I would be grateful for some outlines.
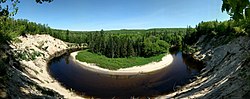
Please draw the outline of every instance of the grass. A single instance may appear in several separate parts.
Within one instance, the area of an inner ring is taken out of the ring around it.
[[[30,49],[28,49],[33,51],[31,52],[30,52],[26,50],[23,51],[19,50],[20,51],[16,53],[18,54],[14,55],[18,60],[26,60],[27,61],[34,60],[38,57],[42,55],[44,55],[44,54],[38,51],[33,50],[35,49]]]
[[[115,70],[122,68],[126,68],[135,66],[144,65],[148,63],[153,62],[161,61],[165,54],[162,54],[155,56],[147,58],[141,57],[137,57],[121,58],[109,58],[103,55],[99,55],[94,53],[88,52],[88,50],[83,50],[78,53],[78,55],[76,55],[76,59],[79,60],[83,62],[91,63],[95,63],[97,66],[108,69]]]

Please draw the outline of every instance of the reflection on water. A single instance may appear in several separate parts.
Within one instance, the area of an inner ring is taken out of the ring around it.
[[[174,59],[172,64],[166,68],[156,72],[152,73],[149,75],[142,75],[124,76],[120,77],[100,74],[83,69],[82,67],[76,64],[66,55],[56,58],[52,60],[48,69],[53,77],[63,84],[66,88],[71,88],[79,93],[84,94],[87,96],[95,97],[108,98],[117,97],[128,98],[132,96],[149,97],[165,94],[170,92],[178,85],[182,85],[186,83],[196,75],[198,74],[201,69],[202,65],[195,65],[194,63],[190,63],[188,59],[184,56],[183,56],[181,52],[176,53],[172,54]]]

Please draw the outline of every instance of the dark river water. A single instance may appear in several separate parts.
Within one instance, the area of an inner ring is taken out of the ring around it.
[[[198,75],[203,66],[201,64],[195,63],[191,59],[179,52],[172,54],[174,59],[172,64],[161,70],[147,75],[139,75],[119,77],[101,74],[90,71],[84,69],[80,66],[74,63],[68,55],[64,55],[60,57],[54,58],[49,64],[48,70],[52,76],[57,80],[64,86],[69,89],[73,89],[77,93],[83,95],[87,97],[108,98],[117,97],[121,98],[140,97],[153,97],[166,94],[172,92],[176,86],[180,86],[190,82],[190,80],[194,78],[194,76]]]

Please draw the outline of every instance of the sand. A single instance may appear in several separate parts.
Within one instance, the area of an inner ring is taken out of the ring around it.
[[[48,88],[53,90],[64,96],[64,98],[75,99],[79,99],[84,97],[82,97],[77,95],[73,92],[69,90],[64,87],[56,80],[52,77],[50,75],[47,69],[48,65],[47,66],[48,59],[49,61],[51,57],[58,56],[64,53],[68,47],[66,43],[58,39],[52,37],[48,35],[27,35],[27,37],[20,37],[18,38],[22,41],[18,43],[14,43],[11,45],[10,46],[14,49],[12,50],[20,53],[22,53],[22,51],[26,51],[32,54],[33,50],[36,51],[43,53],[43,55],[38,57],[37,56],[35,60],[28,60],[30,61],[22,60],[20,61],[21,65],[26,72],[21,73],[37,83],[40,86]]]
[[[171,54],[169,54],[163,57],[161,61],[157,62],[153,62],[143,65],[139,66],[135,66],[128,68],[124,68],[116,70],[113,70],[105,69],[95,65],[96,64],[90,63],[82,62],[78,60],[75,58],[79,51],[75,52],[74,52],[70,54],[70,59],[71,57],[73,61],[78,64],[83,68],[91,71],[103,74],[116,75],[132,75],[145,74],[150,73],[161,70],[162,69],[167,67],[173,62],[173,58]]]
[[[13,49],[11,50],[17,53],[22,53],[22,51],[26,51],[30,53],[37,51],[41,53],[43,53],[43,55],[38,57],[34,60],[27,61],[25,60],[20,61],[21,65],[25,70],[25,72],[21,73],[37,83],[40,86],[48,88],[53,90],[64,96],[66,98],[72,99],[76,99],[83,98],[83,97],[77,95],[73,92],[69,90],[64,87],[56,80],[52,77],[50,75],[47,69],[48,68],[48,64],[47,64],[51,57],[59,56],[65,53],[66,49],[70,49],[68,45],[64,42],[58,39],[52,37],[48,35],[27,35],[27,37],[20,37],[18,38],[22,41],[18,43],[14,43],[14,42],[10,45]],[[130,68],[126,68],[117,70],[110,70],[101,68],[93,64],[88,63],[84,62],[81,62],[75,59],[75,55],[76,56],[78,52],[74,52],[70,54],[72,58],[76,63],[81,64],[82,67],[89,70],[105,74],[118,75],[131,75],[148,73],[160,70],[167,67],[168,66],[172,63],[173,59],[172,55],[167,55],[162,58],[162,61],[158,62],[153,62],[145,65],[139,66],[135,66]]]

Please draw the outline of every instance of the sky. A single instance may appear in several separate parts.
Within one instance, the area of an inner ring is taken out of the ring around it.
[[[40,4],[35,3],[35,0],[21,0],[20,4],[18,4],[19,9],[18,13],[13,17],[16,19],[27,19],[30,21],[44,24],[48,24],[51,28],[60,29],[67,29],[77,31],[87,31],[100,30],[102,29],[107,30],[130,29],[138,29],[161,28],[184,28],[190,25],[193,27],[202,21],[208,21],[215,20],[222,21],[230,19],[226,12],[222,13],[221,8],[222,0],[54,0],[53,2]]]

